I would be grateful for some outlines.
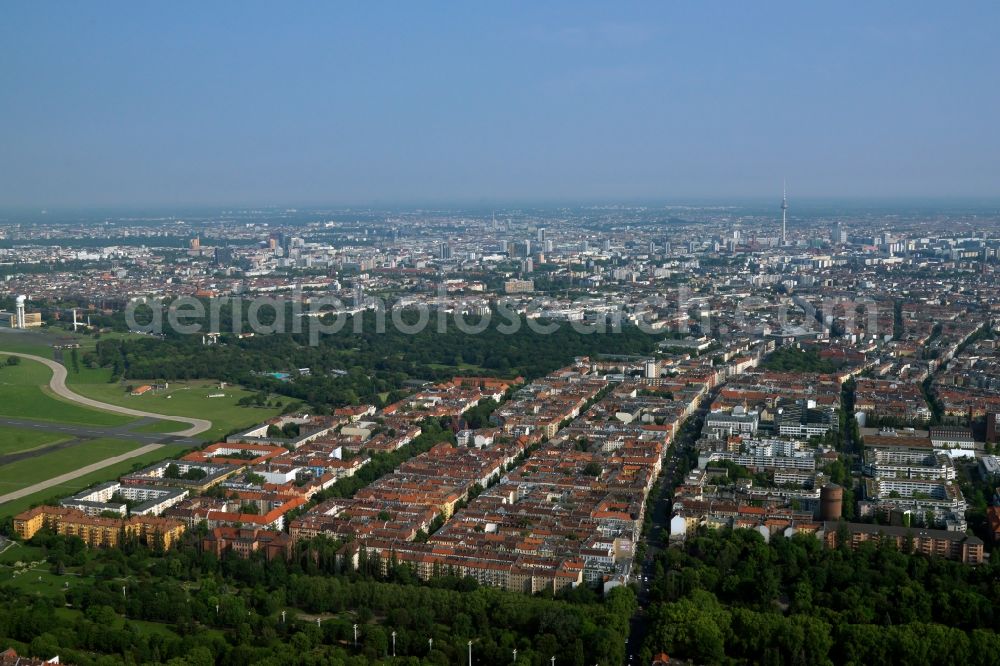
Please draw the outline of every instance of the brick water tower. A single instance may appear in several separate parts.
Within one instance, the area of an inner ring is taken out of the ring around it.
[[[842,515],[843,503],[843,488],[837,484],[829,483],[822,487],[820,498],[820,516],[823,521],[835,521],[840,519]]]

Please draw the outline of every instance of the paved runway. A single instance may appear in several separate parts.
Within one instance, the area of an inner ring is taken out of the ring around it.
[[[125,439],[146,444],[175,444],[183,446],[196,446],[202,443],[196,439],[181,437],[167,433],[149,433],[133,432],[133,429],[154,421],[150,419],[144,419],[121,426],[113,427],[105,427],[43,422],[35,420],[0,417],[0,426],[10,426],[30,430],[38,430],[71,436],[68,440],[40,446],[31,449],[0,455],[0,466],[41,456],[56,451],[85,444],[89,441],[102,438]]]
[[[100,461],[80,468],[4,495],[0,497],[0,505],[10,501],[22,498],[99,470],[108,466],[113,465],[161,448],[163,444],[150,444],[121,455],[110,457]]]
[[[166,444],[195,445],[202,442],[191,438],[211,428],[211,421],[204,419],[157,414],[106,403],[79,395],[66,386],[67,369],[60,363],[37,355],[0,350],[2,354],[17,356],[44,364],[54,372],[49,387],[54,393],[67,400],[93,408],[138,417],[139,421],[116,427],[106,427],[66,424],[14,418],[0,418],[0,424],[65,434],[72,437],[70,440],[0,457],[0,465],[43,455],[54,450],[86,445],[89,440],[109,437],[147,443],[132,451],[105,459],[4,495],[0,496],[0,504],[31,495],[101,469],[161,448]],[[175,433],[137,433],[132,430],[148,423],[161,420],[173,421],[188,425],[188,429]]]
[[[131,430],[154,420],[144,419],[121,426],[107,427],[52,423],[26,419],[0,417],[0,425],[64,434],[73,437],[68,440],[0,456],[0,466],[45,455],[51,452],[79,446],[85,446],[91,441],[102,438],[123,439],[145,443],[138,448],[120,455],[111,457],[4,495],[0,496],[0,504],[27,496],[106,467],[161,448],[166,445],[193,446],[202,444],[199,440],[166,433],[136,433]]]
[[[0,425],[64,434],[68,436],[92,438],[115,438],[132,440],[147,443],[173,443],[195,445],[202,443],[199,439],[181,437],[171,433],[151,433],[137,432],[133,430],[154,421],[145,419],[121,426],[111,427],[80,425],[61,423],[53,423],[35,420],[4,417],[0,417]]]
[[[212,424],[210,420],[188,417],[166,415],[143,411],[103,402],[80,395],[74,392],[66,386],[67,371],[65,367],[56,361],[32,354],[0,350],[2,354],[21,357],[44,364],[54,372],[49,385],[50,389],[56,394],[63,398],[89,407],[136,417],[173,421],[188,424],[189,428],[176,434],[187,437],[192,437],[211,428]]]

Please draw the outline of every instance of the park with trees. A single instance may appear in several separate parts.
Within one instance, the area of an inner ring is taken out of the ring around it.
[[[168,332],[163,337],[117,337],[98,340],[95,351],[84,354],[83,365],[110,368],[112,380],[155,380],[214,379],[244,386],[263,395],[280,394],[320,409],[360,403],[385,405],[401,398],[414,381],[440,381],[461,374],[533,378],[543,376],[579,357],[605,353],[650,355],[664,336],[649,334],[632,325],[622,325],[619,331],[597,334],[582,332],[564,323],[548,334],[536,332],[523,320],[516,332],[507,332],[494,322],[477,334],[463,332],[451,321],[442,333],[433,322],[417,333],[406,333],[389,324],[381,331],[374,312],[357,315],[357,334],[354,316],[336,333],[319,336],[317,345],[310,344],[309,327],[319,324],[306,321],[302,331],[241,338],[230,333],[222,336],[218,345],[202,345],[201,337]],[[409,323],[415,323],[415,312],[402,316]],[[275,378],[275,371],[289,371],[289,377]],[[310,368],[308,375],[296,372],[299,368]],[[470,326],[479,323],[470,317]]]
[[[972,568],[959,562],[909,553],[889,545],[863,544],[856,550],[845,547],[827,549],[811,534],[798,534],[790,538],[774,537],[768,543],[754,530],[708,530],[693,537],[682,547],[661,551],[655,561],[648,619],[650,626],[643,652],[643,664],[659,652],[705,664],[841,664],[872,665],[945,663],[1000,664],[1000,611],[1000,571],[995,563]]]
[[[561,664],[622,663],[629,620],[635,610],[635,596],[629,588],[619,588],[603,598],[588,588],[532,596],[479,586],[474,580],[444,576],[423,583],[407,568],[399,565],[382,577],[364,567],[359,571],[344,570],[335,555],[341,544],[322,537],[298,543],[290,560],[241,559],[231,553],[220,558],[198,546],[202,529],[195,529],[177,549],[160,554],[134,543],[122,549],[88,550],[79,539],[40,532],[27,547],[40,551],[55,583],[30,592],[11,585],[0,586],[0,641],[24,654],[59,655],[62,661],[76,664],[165,663],[181,666],[188,664],[384,664],[392,653],[392,636],[395,632],[396,662],[408,664],[463,664],[471,641],[476,664],[495,665],[516,663],[548,666],[553,656]]]

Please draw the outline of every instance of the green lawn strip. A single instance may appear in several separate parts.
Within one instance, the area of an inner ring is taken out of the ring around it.
[[[110,377],[110,370],[106,368],[91,368],[81,365],[78,372],[74,367],[71,367],[71,363],[66,365],[68,370],[67,385],[75,387],[82,384],[108,384]]]
[[[85,351],[93,351],[96,347],[98,340],[92,336],[60,329],[43,327],[38,329],[31,329],[24,331],[12,331],[0,329],[0,349],[38,355],[47,358],[55,358],[55,352],[54,345],[64,345],[68,343],[74,343],[79,345],[78,353],[82,356]],[[137,334],[111,332],[102,334],[101,339],[126,338],[134,338],[145,337]],[[72,351],[67,349],[62,352],[68,356]]]
[[[18,573],[12,568],[0,568],[0,585],[8,586],[33,595],[50,596],[64,589],[67,583],[71,586],[92,584],[94,578],[71,575],[58,575],[51,572],[48,564],[42,564],[35,567],[25,569]]]
[[[111,370],[107,368],[89,368],[81,363],[78,372],[69,361],[70,350],[63,351],[68,372],[67,385],[81,395],[112,404],[169,416],[188,416],[212,420],[212,428],[198,437],[205,440],[219,440],[233,430],[251,427],[276,415],[282,410],[275,408],[241,407],[235,403],[252,392],[231,385],[221,390],[218,383],[209,381],[171,382],[168,389],[134,397],[125,389],[129,386],[137,387],[150,382],[134,379],[127,383],[111,382]],[[121,425],[134,420],[126,416],[94,410],[70,403],[50,394],[47,387],[51,374],[48,368],[30,361],[23,361],[17,367],[0,367],[0,416],[6,416],[92,425]],[[33,332],[25,335],[0,335],[0,348],[33,353],[52,359],[52,349],[38,341],[46,340],[50,344],[60,338],[56,332]],[[138,431],[149,433],[171,432],[184,429],[184,425],[169,422],[140,426]],[[80,357],[95,344],[93,339],[78,336],[81,346],[77,353]],[[0,351],[0,365],[6,360]],[[223,397],[208,397],[219,394]]]
[[[0,566],[10,566],[17,562],[27,563],[44,559],[44,548],[31,546],[19,543],[14,543],[0,554]]]
[[[164,433],[172,433],[188,428],[186,424],[174,421],[157,421],[130,429],[130,432],[151,434]]]
[[[282,411],[278,408],[245,407],[237,405],[238,400],[252,393],[244,389],[232,386],[221,388],[217,382],[203,380],[170,382],[167,389],[151,391],[139,396],[134,396],[126,389],[130,386],[135,388],[151,382],[136,380],[123,384],[119,382],[109,383],[110,369],[91,370],[82,368],[80,374],[70,373],[68,385],[79,394],[108,403],[159,414],[204,418],[212,421],[214,427],[197,437],[206,440],[219,440],[233,430],[251,427],[276,415]],[[186,426],[156,424],[140,426],[136,432],[173,432]]]
[[[0,416],[35,419],[53,422],[114,426],[125,424],[135,420],[127,416],[87,408],[59,398],[49,391],[48,386],[51,376],[51,370],[40,363],[24,359],[16,366],[6,366],[8,356],[0,353]]]
[[[0,425],[0,455],[30,450],[72,439],[71,435],[42,430]]]
[[[48,358],[53,358],[52,344],[72,338],[82,346],[77,353],[81,360],[78,372],[69,360],[72,350],[63,350],[64,362],[68,369],[67,385],[76,393],[103,402],[164,415],[185,416],[210,419],[214,426],[198,438],[206,440],[219,440],[233,430],[250,427],[278,414],[281,408],[240,407],[235,403],[252,392],[230,385],[221,390],[217,382],[207,381],[171,382],[168,390],[137,396],[131,396],[126,386],[136,387],[153,382],[144,380],[129,380],[125,382],[111,382],[111,370],[107,368],[88,368],[81,362],[84,353],[95,348],[96,339],[60,331],[32,331],[24,334],[0,334],[0,349],[36,354]],[[50,371],[40,364],[22,360],[21,365],[13,369],[19,371],[8,376],[4,374],[9,368],[0,368],[0,416],[12,416],[97,425],[120,425],[134,420],[126,416],[93,410],[65,402],[49,393],[47,386],[51,376]],[[138,432],[152,433],[171,432],[187,427],[179,424],[164,423],[140,426]],[[103,334],[102,339],[131,336],[127,334]],[[18,388],[24,396],[17,399]],[[208,397],[220,393],[225,397]],[[5,360],[0,351],[0,364]]]
[[[94,439],[75,446],[13,463],[0,467],[0,494],[4,494],[80,468],[105,459],[126,453],[139,447],[139,443],[132,441],[112,439]]]
[[[52,359],[55,355],[52,345],[58,342],[59,336],[49,333],[43,333],[39,331],[20,332],[8,331],[0,331],[0,350],[32,354]]]
[[[137,468],[141,468],[164,459],[177,457],[187,448],[170,445],[135,457],[52,487],[29,496],[0,505],[0,517],[15,515],[35,505],[51,501],[53,503],[59,499],[73,494],[83,489],[99,483],[117,479]]]

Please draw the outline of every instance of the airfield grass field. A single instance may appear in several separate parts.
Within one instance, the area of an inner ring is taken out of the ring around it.
[[[178,422],[172,421],[156,421],[138,426],[129,430],[132,432],[148,434],[162,434],[173,433],[184,427],[183,425],[178,425]]]
[[[251,392],[232,386],[221,387],[214,381],[171,382],[168,388],[133,397],[127,387],[147,384],[143,381],[111,382],[111,370],[70,363],[71,350],[62,350],[62,360],[68,371],[67,386],[76,393],[107,403],[169,416],[188,416],[212,420],[212,428],[196,437],[205,441],[219,441],[229,432],[259,423],[277,414],[281,409],[241,407],[236,403]],[[47,358],[60,359],[52,344],[79,343],[78,359],[97,344],[95,338],[58,331],[43,331],[0,333],[0,416],[71,425],[114,427],[134,423],[136,418],[79,405],[54,395],[48,387],[52,372],[40,363],[23,358],[15,365],[6,366],[7,351],[35,354]],[[143,444],[128,439],[127,432],[118,437],[95,439],[55,451],[46,452],[0,467],[0,496],[107,459],[138,449]],[[14,515],[36,504],[51,502],[98,483],[115,479],[139,467],[179,455],[190,446],[167,444],[160,448],[0,505],[0,517]],[[0,424],[0,455],[31,450],[64,441],[72,435]],[[186,428],[185,424],[169,421],[156,421],[136,426],[135,433],[171,433]]]
[[[22,358],[17,365],[6,365],[9,356],[0,353],[0,416],[100,426],[114,426],[123,425],[135,420],[127,416],[92,409],[69,402],[57,397],[49,391],[48,384],[51,378],[51,371],[40,363]]]
[[[0,426],[0,456],[34,449],[68,440],[70,437],[62,434],[10,426]]]
[[[200,380],[169,382],[167,389],[151,391],[139,396],[134,396],[127,390],[128,386],[138,387],[146,383],[140,380],[108,383],[111,377],[109,369],[81,369],[80,373],[69,372],[68,386],[79,394],[108,403],[159,414],[203,418],[212,420],[213,428],[197,436],[205,440],[218,440],[234,430],[252,426],[278,414],[280,410],[276,408],[243,407],[236,404],[241,398],[252,393],[241,388],[228,385],[223,389],[214,381]],[[184,428],[175,424],[156,423],[138,427],[137,432],[171,432]]]
[[[53,350],[52,345],[58,342],[63,337],[53,332],[34,330],[26,331],[11,329],[0,329],[0,350],[32,354],[47,358],[53,358]]]
[[[238,399],[252,393],[235,385],[220,389],[216,382],[207,380],[171,382],[168,390],[147,393],[141,396],[132,396],[125,388],[153,382],[132,379],[127,382],[111,382],[111,370],[107,368],[89,368],[81,363],[78,369],[68,361],[71,350],[63,350],[64,364],[68,371],[67,386],[79,394],[108,403],[164,415],[197,417],[212,420],[213,428],[197,436],[206,441],[216,441],[235,430],[252,426],[278,414],[280,409],[237,406]],[[48,392],[49,370],[40,364],[23,359],[21,364],[12,368],[19,371],[8,376],[3,373],[11,368],[0,368],[0,416],[8,416],[93,425],[120,425],[133,421],[130,417],[93,410],[63,401]],[[97,341],[92,337],[60,331],[31,331],[14,334],[0,331],[0,350],[31,353],[48,358],[54,358],[53,344],[57,342],[74,342],[80,345],[78,356],[95,349]],[[139,426],[135,432],[150,433],[169,433],[181,430],[186,426],[173,422],[159,422]],[[105,333],[102,338],[128,337],[128,334]],[[14,396],[22,385],[25,389],[21,398]],[[16,399],[12,402],[5,400],[8,394]],[[0,365],[6,360],[0,351]]]
[[[78,445],[52,452],[37,458],[30,458],[0,467],[0,494],[5,494],[108,458],[126,453],[140,447],[139,443],[133,441],[101,438],[84,442]]]
[[[0,517],[15,515],[35,505],[48,502],[53,503],[57,500],[96,484],[116,479],[134,470],[154,463],[164,459],[179,456],[186,448],[174,445],[168,445],[159,449],[142,454],[125,461],[113,464],[96,471],[48,488],[37,493],[5,503],[0,505]],[[48,474],[49,478],[56,474]]]

